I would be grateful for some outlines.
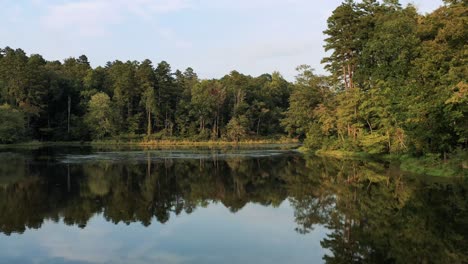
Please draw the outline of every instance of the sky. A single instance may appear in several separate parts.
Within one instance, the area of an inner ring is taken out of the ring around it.
[[[298,65],[305,64],[311,65],[320,74],[326,74],[320,61],[326,54],[323,47],[325,37],[322,32],[326,29],[326,21],[333,11],[342,1],[338,0],[0,0],[0,47],[20,48],[29,54],[42,54],[46,60],[60,60],[85,54],[94,67],[116,60],[138,60],[151,59],[155,65],[164,59],[171,65],[173,70],[192,67],[201,78],[219,78],[233,70],[254,76],[278,71],[287,79],[292,80],[296,74],[295,69]],[[413,3],[421,13],[427,13],[442,5],[442,0],[401,0],[401,4]]]

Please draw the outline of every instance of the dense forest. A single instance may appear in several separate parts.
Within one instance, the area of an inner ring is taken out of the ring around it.
[[[466,149],[468,134],[468,86],[465,79],[468,75],[466,42],[468,38],[467,21],[467,1],[444,1],[445,5],[425,16],[419,15],[413,6],[402,7],[397,1],[385,1],[381,4],[376,1],[369,0],[358,3],[351,1],[346,1],[335,9],[328,21],[328,29],[324,32],[327,36],[325,47],[331,54],[322,60],[331,73],[329,77],[300,76],[297,87],[292,92],[290,101],[291,105],[284,121],[289,134],[305,133],[307,137],[306,142],[310,148],[342,149],[372,153],[394,153],[405,152],[420,153],[435,152],[442,153],[454,151],[457,147]],[[305,81],[309,83],[310,87],[301,85]]]
[[[155,68],[149,59],[142,62],[130,61],[124,62],[118,61],[110,62],[104,67],[91,68],[86,56],[66,59],[63,63],[56,61],[46,61],[39,55],[27,56],[21,49],[4,48],[0,59],[0,79],[2,108],[1,113],[3,126],[0,141],[5,142],[13,142],[24,137],[42,140],[86,140],[118,137],[124,139],[141,138],[142,134],[150,138],[158,139],[166,137],[188,137],[194,140],[216,139],[226,136],[234,140],[248,134],[268,135],[282,132],[279,122],[282,113],[287,109],[290,88],[290,84],[277,73],[253,78],[234,71],[219,80],[200,80],[191,68],[173,72],[170,65],[163,60]]]
[[[192,140],[227,140],[238,141],[244,138],[257,138],[283,134],[304,140],[306,146],[311,149],[362,151],[370,153],[449,153],[459,149],[465,150],[468,144],[467,53],[467,3],[463,0],[445,0],[444,5],[431,13],[422,15],[411,5],[404,7],[396,0],[364,0],[359,2],[347,0],[335,9],[327,22],[325,48],[330,55],[322,60],[330,76],[317,76],[309,66],[299,66],[296,80],[291,84],[277,72],[254,77],[234,71],[220,79],[200,80],[192,68],[173,71],[165,60],[155,65],[150,61],[110,61],[103,67],[92,68],[86,56],[58,61],[48,61],[38,54],[28,56],[23,50],[6,47],[0,50],[0,143],[10,143],[34,139],[42,141],[80,141],[110,139],[132,140],[176,138],[186,138]]]

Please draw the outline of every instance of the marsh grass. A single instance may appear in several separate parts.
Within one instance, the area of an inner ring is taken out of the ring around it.
[[[299,146],[301,144],[298,140],[286,138],[269,138],[265,139],[246,139],[238,142],[222,140],[196,141],[187,139],[173,139],[151,140],[129,140],[113,139],[90,141],[55,142],[47,142],[35,141],[12,144],[6,144],[0,145],[0,149],[11,148],[35,148],[51,146],[81,146],[104,147],[181,147],[234,147],[238,146],[242,147],[266,145],[287,145],[295,147]]]
[[[319,150],[315,152],[315,155],[320,156],[326,157],[341,158],[343,158],[364,159],[372,157],[372,155],[368,153],[362,152],[355,152],[340,150]]]
[[[233,146],[242,145],[246,146],[251,145],[276,144],[299,144],[298,140],[282,138],[283,139],[262,139],[242,140],[237,142],[233,141],[217,140],[203,141],[181,140],[151,140],[137,143],[142,146]]]

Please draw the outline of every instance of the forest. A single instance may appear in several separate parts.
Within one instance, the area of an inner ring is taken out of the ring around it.
[[[374,154],[401,153],[419,154],[465,152],[468,144],[467,53],[467,3],[463,0],[444,0],[444,4],[433,12],[423,15],[412,5],[402,6],[398,0],[368,0],[358,1],[346,0],[328,17],[324,48],[330,54],[321,61],[330,75],[324,76],[315,74],[313,69],[306,65],[299,66],[295,82],[288,81],[278,72],[254,77],[233,71],[219,79],[201,80],[191,67],[183,71],[175,70],[165,61],[155,64],[151,61],[112,61],[103,66],[93,68],[85,55],[60,61],[49,61],[38,54],[27,55],[25,51],[8,47],[0,49],[0,144],[31,141],[84,141],[114,139],[122,141],[138,140],[186,139],[195,141],[222,140],[237,142],[246,139],[258,139],[283,135],[301,140],[311,150],[341,150]]]

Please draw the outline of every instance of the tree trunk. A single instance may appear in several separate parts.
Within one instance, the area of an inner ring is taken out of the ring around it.
[[[218,107],[216,117],[216,138],[219,138],[220,135],[219,130],[219,119],[220,111],[220,107],[218,104]]]
[[[258,137],[259,131],[261,118],[259,118],[257,124],[257,132],[256,133]]]
[[[70,124],[71,108],[71,98],[72,97],[68,96],[68,109],[67,124],[67,132],[69,135],[70,131]]]
[[[150,136],[152,132],[151,129],[152,128],[151,121],[151,113],[152,112],[148,111],[148,121],[147,132],[148,136]]]
[[[368,118],[367,120],[366,118],[367,123],[369,127],[371,135],[373,132],[373,130],[371,125]]]
[[[345,90],[348,90],[348,82],[347,77],[346,68],[344,65],[342,68],[343,74],[343,78],[345,85]]]
[[[168,107],[166,103],[166,105],[165,120],[164,125],[166,132],[167,135],[168,125],[169,125],[168,118],[168,114],[167,109]]]

